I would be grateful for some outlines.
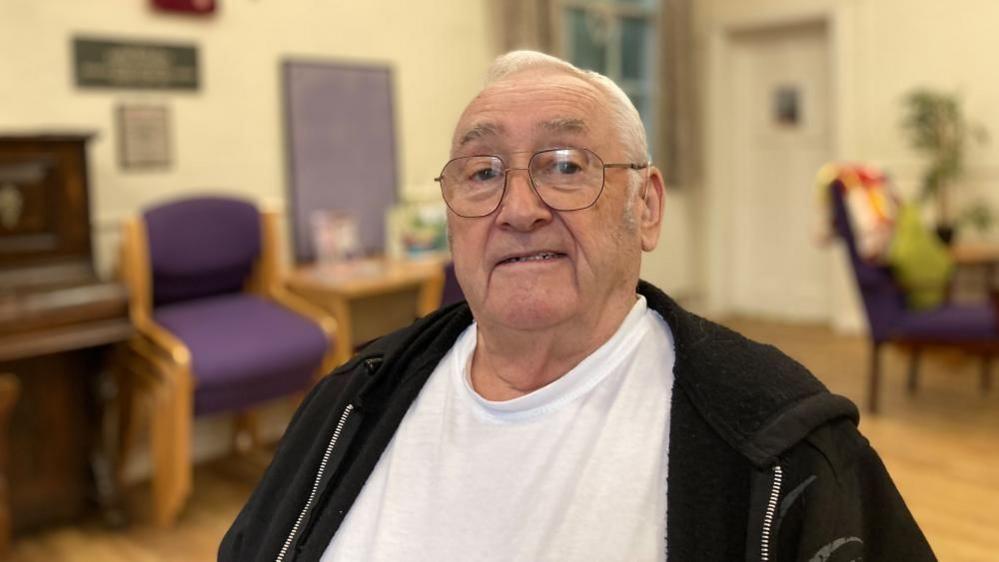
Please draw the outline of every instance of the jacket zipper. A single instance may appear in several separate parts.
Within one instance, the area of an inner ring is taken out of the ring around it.
[[[761,562],[768,562],[770,559],[770,551],[772,535],[772,528],[780,494],[782,482],[782,467],[778,464],[773,467],[773,477],[770,494],[763,521],[761,543]]]
[[[328,462],[332,452],[340,436],[346,421],[352,412],[354,408],[353,404],[348,404],[341,416],[326,448],[313,483],[310,493],[303,507],[274,562],[283,562],[291,545],[299,531],[305,517],[311,508],[314,501]]]

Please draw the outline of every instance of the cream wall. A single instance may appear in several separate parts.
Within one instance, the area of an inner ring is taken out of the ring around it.
[[[447,140],[458,112],[480,85],[484,69],[495,52],[486,0],[385,1],[374,3],[311,0],[224,2],[215,17],[193,18],[154,14],[141,1],[3,0],[0,9],[0,95],[0,130],[50,128],[95,130],[99,135],[91,150],[92,204],[100,269],[107,272],[121,216],[153,201],[200,189],[227,189],[276,206],[283,205],[285,184],[278,62],[286,55],[389,63],[395,69],[400,191],[406,198],[431,198],[436,194],[432,178],[446,157]],[[968,115],[999,135],[999,84],[991,54],[999,51],[999,4],[991,0],[957,0],[949,4],[930,0],[696,0],[695,5],[696,56],[699,62],[703,123],[711,125],[711,96],[726,84],[712,73],[712,41],[727,28],[819,15],[836,20],[837,153],[840,159],[870,161],[890,169],[902,191],[910,193],[918,182],[921,165],[898,132],[899,97],[918,84],[963,92]],[[199,46],[203,71],[201,90],[194,93],[138,93],[76,89],[72,84],[70,37],[78,33],[194,42]],[[679,295],[701,294],[712,304],[712,277],[717,277],[717,246],[725,244],[711,228],[719,186],[710,184],[710,170],[725,163],[707,159],[708,180],[701,186],[670,186],[660,247],[645,257],[642,276]],[[118,102],[157,101],[170,106],[175,165],[167,172],[126,172],[117,167],[113,111]],[[999,140],[971,151],[964,199],[986,196],[999,208]],[[845,278],[833,300],[836,308],[850,308],[852,287]],[[841,326],[858,325],[860,317],[836,319]],[[708,156],[715,139],[709,130],[705,136]]]
[[[219,13],[209,17],[183,17],[152,12],[144,0],[1,0],[0,9],[0,79],[0,131],[49,129],[97,131],[90,153],[92,219],[98,270],[107,275],[115,258],[118,225],[122,217],[148,204],[186,193],[208,190],[238,193],[272,206],[283,207],[286,189],[279,64],[285,56],[388,63],[394,71],[400,191],[403,198],[425,200],[440,197],[433,179],[446,159],[451,131],[461,109],[479,88],[498,43],[489,0],[382,0],[378,2],[333,2],[325,0],[246,0],[220,2]],[[70,40],[73,34],[187,42],[198,45],[202,72],[201,87],[196,93],[77,89],[73,84]],[[127,172],[118,167],[114,109],[121,102],[165,103],[169,108],[174,163],[168,171]],[[695,280],[691,254],[688,188],[670,189],[661,245],[643,261],[643,277],[680,295],[691,292]]]
[[[702,72],[700,78],[703,118],[708,127],[706,137],[708,180],[695,191],[697,201],[691,205],[709,216],[725,204],[725,186],[711,181],[711,170],[726,166],[722,158],[723,128],[717,122],[717,97],[727,86],[723,68],[724,36],[734,29],[757,28],[796,20],[822,18],[830,24],[833,81],[836,158],[843,160],[870,162],[887,168],[904,194],[914,193],[923,167],[919,155],[910,150],[898,127],[902,114],[900,100],[910,89],[922,86],[962,92],[968,117],[984,125],[996,140],[986,146],[973,148],[968,155],[968,175],[961,189],[961,200],[984,197],[999,211],[999,104],[999,75],[995,71],[995,53],[999,52],[999,3],[989,0],[957,0],[948,3],[935,0],[699,0],[695,1],[696,55]],[[718,223],[694,220],[685,236],[693,250],[691,267],[697,271],[695,284],[705,292],[711,310],[725,312],[724,297],[719,293],[717,280],[724,270],[722,249],[730,242],[716,232]],[[863,324],[853,285],[845,266],[845,257],[834,251],[833,258],[841,267],[831,297],[832,323],[846,329],[859,329]],[[996,237],[999,227],[989,236]]]
[[[693,304],[699,297],[699,290],[697,286],[697,273],[693,266],[695,259],[694,253],[699,250],[692,237],[696,223],[692,214],[695,210],[691,204],[694,199],[690,196],[691,186],[668,185],[666,191],[663,221],[658,246],[652,251],[643,255],[641,277],[659,287],[671,295],[687,304]]]
[[[989,0],[957,0],[953,2],[936,2],[929,0],[867,0],[857,6],[858,73],[862,77],[857,82],[858,97],[862,102],[858,109],[858,149],[865,158],[876,162],[893,171],[901,188],[911,192],[917,187],[922,168],[919,157],[909,149],[898,132],[899,98],[912,87],[923,86],[960,92],[964,100],[967,116],[985,126],[992,134],[993,142],[981,147],[972,147],[968,155],[968,175],[961,191],[965,198],[980,196],[987,197],[995,208],[999,209],[999,103],[999,74],[995,69],[995,53],[999,53],[999,3]]]
[[[486,67],[495,55],[485,0],[382,0],[375,2],[316,0],[222,0],[219,14],[201,19],[151,13],[148,0],[1,0],[0,7],[0,130],[84,130],[98,133],[90,149],[91,209],[98,269],[107,275],[114,259],[120,218],[150,203],[200,190],[228,191],[280,208],[285,201],[284,150],[279,64],[287,56],[388,63],[394,71],[400,193],[406,198],[438,197],[433,179],[446,159],[451,131],[461,109],[480,87]],[[160,93],[78,89],[73,85],[71,39],[74,34],[197,43],[202,71],[200,91]],[[166,103],[171,111],[173,167],[163,172],[126,172],[118,168],[113,114],[116,104],[135,101]],[[228,415],[198,419],[195,443],[195,458],[214,457],[227,451],[230,435]],[[264,431],[276,439],[288,420],[290,404],[278,402],[265,411]],[[149,457],[139,454],[128,472],[136,479],[149,471]]]
[[[381,0],[377,2],[348,2],[321,0],[237,0],[220,2],[219,12],[211,17],[185,17],[151,12],[147,0],[3,0],[0,4],[0,118],[0,131],[49,129],[97,131],[90,153],[92,215],[99,270],[108,272],[121,218],[145,205],[188,192],[210,189],[242,194],[260,202],[280,207],[285,199],[284,153],[279,64],[287,56],[387,63],[394,69],[400,192],[406,199],[436,196],[435,176],[446,158],[451,130],[461,109],[481,85],[486,67],[495,54],[484,0]],[[75,34],[189,42],[198,45],[202,73],[199,91],[162,93],[77,89],[73,84],[70,38]],[[133,172],[118,168],[113,113],[118,103],[137,101],[164,103],[170,107],[174,164],[167,172]]]

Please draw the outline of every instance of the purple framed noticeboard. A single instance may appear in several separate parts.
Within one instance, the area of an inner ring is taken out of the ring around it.
[[[297,263],[314,261],[315,255],[312,238],[311,219],[315,211],[344,210],[357,218],[360,249],[366,252],[378,252],[385,248],[385,213],[397,200],[397,163],[393,100],[392,70],[389,66],[291,59],[282,62],[282,73],[287,161],[289,214],[293,237],[295,257]]]

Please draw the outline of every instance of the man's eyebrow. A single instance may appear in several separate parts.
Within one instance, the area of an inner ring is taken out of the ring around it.
[[[487,136],[497,136],[502,131],[502,127],[496,124],[487,122],[485,123],[478,123],[471,127],[460,139],[458,143],[459,147],[464,145],[474,140],[478,140]]]
[[[589,130],[584,120],[577,118],[560,118],[538,123],[536,127],[554,133],[587,133]]]
[[[579,118],[558,118],[538,123],[535,127],[553,133],[587,133],[589,129],[584,120]],[[459,148],[473,141],[488,137],[492,137],[499,136],[503,131],[503,126],[489,122],[483,122],[474,125],[460,137],[458,144]]]

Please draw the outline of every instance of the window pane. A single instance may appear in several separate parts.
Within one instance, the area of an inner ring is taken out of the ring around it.
[[[606,73],[606,23],[601,18],[594,16],[588,16],[584,9],[570,8],[567,12],[567,23],[571,49],[570,58],[572,63],[581,68],[593,70],[602,73]]]
[[[612,0],[612,3],[615,3],[627,5],[635,5],[653,8],[655,5],[657,0]]]
[[[632,92],[628,92],[628,96],[639,112],[642,121],[646,131],[649,153],[654,155],[655,151],[654,143],[656,139],[656,131],[655,124],[652,120],[652,110],[650,98],[647,92],[640,93]]]
[[[636,93],[628,93],[628,96],[638,111],[642,118],[643,122],[646,122],[646,126],[648,125],[647,120],[648,111],[647,104],[647,98],[645,95]]]
[[[626,80],[641,80],[647,76],[648,38],[650,36],[647,19],[626,17],[621,19],[621,77]]]

